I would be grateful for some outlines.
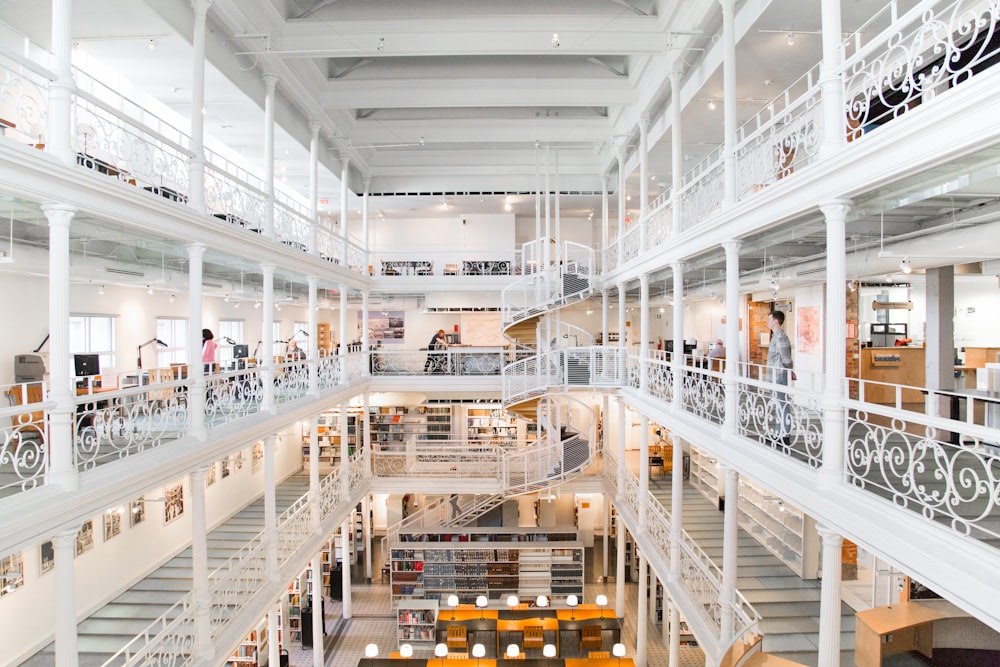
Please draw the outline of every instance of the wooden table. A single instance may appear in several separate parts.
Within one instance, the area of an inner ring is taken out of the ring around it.
[[[928,657],[932,657],[933,635],[933,622],[941,619],[968,616],[955,605],[943,600],[927,601],[911,601],[872,609],[857,613],[855,662],[858,667],[880,667],[884,658],[890,656],[915,650]]]
[[[600,658],[596,659],[582,658],[567,658],[563,660],[564,667],[635,667],[634,659],[630,657],[624,657],[620,658],[613,657],[609,658]]]

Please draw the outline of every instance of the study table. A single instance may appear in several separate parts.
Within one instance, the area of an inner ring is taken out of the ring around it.
[[[443,658],[429,658],[393,659],[384,658],[362,659],[358,661],[358,667],[399,667],[404,664],[414,667],[447,667],[635,667],[634,659],[630,657],[614,658],[549,658],[514,660],[487,658],[478,659],[474,658],[463,659]]]
[[[916,650],[927,657],[932,657],[933,637],[933,623],[941,619],[963,617],[968,615],[951,603],[944,600],[922,601],[909,601],[863,611],[856,614],[856,634],[855,664],[859,667],[879,667],[885,657]]]

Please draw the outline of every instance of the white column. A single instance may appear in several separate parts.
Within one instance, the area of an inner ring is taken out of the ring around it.
[[[608,271],[607,261],[610,244],[609,213],[609,197],[606,177],[604,173],[600,175],[601,187],[601,219],[602,223],[601,232],[601,268],[604,273]]]
[[[350,462],[347,432],[347,402],[342,402],[339,407],[340,435],[340,461],[341,483],[344,496],[347,499],[350,495],[350,476],[349,471],[350,467],[349,460]]]
[[[366,290],[362,292],[362,313],[361,336],[362,349],[366,354],[370,354],[369,323],[369,292]],[[366,365],[365,374],[369,374],[371,369],[371,363]]]
[[[321,125],[318,121],[310,121],[308,125],[310,132],[309,188],[309,198],[312,229],[310,249],[310,254],[319,255],[319,218],[318,205],[319,195],[318,174],[319,152],[319,137]]]
[[[638,500],[639,504],[638,527],[638,532],[646,533],[648,522],[649,472],[649,419],[643,413],[640,417],[639,424],[640,431],[639,440],[640,455],[639,472],[639,485]]]
[[[627,355],[626,325],[626,295],[624,283],[618,283],[616,287],[618,296],[618,326],[619,340],[618,345]],[[623,360],[624,366],[627,367],[627,360]]]
[[[635,661],[636,667],[646,667],[647,647],[648,604],[647,600],[648,588],[648,567],[644,553],[637,548],[636,554],[638,569],[638,603],[636,627],[636,657]]]
[[[325,621],[323,612],[322,571],[322,552],[316,552],[311,561],[312,572],[311,576],[312,618],[313,649],[312,654],[314,667],[325,667],[324,634]]]
[[[724,83],[723,87],[724,137],[723,159],[724,173],[724,192],[722,204],[724,210],[734,205],[737,200],[736,155],[737,110],[736,91],[736,44],[734,10],[734,0],[719,0],[722,8],[723,22],[723,30],[722,35]]]
[[[275,368],[274,357],[274,337],[273,333],[274,313],[274,296],[273,281],[275,266],[272,264],[262,264],[262,309],[261,358],[257,359],[263,390],[262,397],[261,412],[276,413],[276,405],[274,389]]]
[[[648,249],[648,185],[649,181],[648,172],[648,132],[649,120],[648,116],[642,116],[639,121],[639,149],[640,175],[640,211],[639,215],[640,231],[640,254]]]
[[[343,267],[349,270],[350,264],[348,254],[348,190],[349,168],[350,161],[346,155],[341,155],[341,217],[340,221],[342,238],[341,237]],[[342,349],[347,341],[342,341]]]
[[[305,426],[308,430],[310,455],[309,464],[309,499],[312,527],[318,536],[322,531],[322,520],[320,503],[321,499],[321,487],[319,453],[318,419],[314,418],[305,422]]]
[[[608,327],[609,309],[609,290],[606,288],[601,291],[601,320],[602,346],[609,347],[608,335],[609,331]]]
[[[835,200],[820,205],[826,220],[827,262],[826,303],[825,373],[823,390],[824,434],[823,460],[820,475],[821,482],[832,485],[841,483],[843,473],[846,418],[843,402],[843,381],[846,374],[845,342],[846,332],[846,219],[850,206],[850,200]]]
[[[190,0],[194,10],[193,21],[192,89],[191,130],[190,149],[193,155],[190,161],[189,207],[201,213],[206,213],[205,190],[205,158],[204,143],[206,22],[207,13],[212,0]]]
[[[603,532],[602,575],[601,582],[606,583],[608,579],[609,565],[610,536],[611,520],[611,500],[605,493],[603,507]],[[605,403],[605,410],[607,407],[607,403]]]
[[[668,649],[668,665],[675,666],[680,665],[680,616],[679,609],[675,603],[671,600],[669,604],[669,623],[670,627]]]
[[[371,177],[365,177],[363,181],[362,216],[362,236],[361,240],[366,259],[366,264],[370,263],[370,259],[368,255],[370,241],[369,236],[370,195]]]
[[[616,552],[616,571],[615,594],[615,605],[616,613],[619,619],[624,619],[625,613],[625,588],[626,566],[625,560],[626,540],[626,527],[619,512],[619,520],[617,529]]]
[[[269,638],[278,638],[279,629],[278,620],[280,612],[280,603],[273,603],[268,611],[268,665],[275,666],[280,664],[279,643],[274,639]]]
[[[617,446],[617,453],[618,463],[617,478],[618,500],[623,500],[626,486],[627,471],[626,464],[626,441],[627,413],[625,404],[623,399],[619,396],[617,401],[618,403],[618,428],[619,434]]]
[[[617,266],[619,270],[624,262],[624,244],[626,209],[627,204],[625,182],[626,182],[625,165],[625,149],[622,145],[618,150],[617,158],[618,166],[618,232],[617,255]]]
[[[75,547],[78,528],[74,527],[63,531],[53,537],[53,547],[55,587],[54,623],[55,631],[55,667],[75,667],[79,664],[78,638],[76,608],[75,571]]]
[[[346,284],[342,284],[338,286],[339,292],[339,329],[340,329],[338,350],[340,371],[340,384],[346,384],[349,382],[347,368],[347,344],[349,340],[347,332],[348,298],[347,292],[348,288]]]
[[[671,365],[673,374],[672,405],[675,410],[683,410],[682,392],[683,388],[683,370],[685,361],[683,355],[684,348],[683,344],[684,308],[683,263],[673,263],[671,267],[673,276],[673,344],[674,350],[671,356]]]
[[[820,158],[825,159],[839,152],[846,143],[846,126],[843,85],[839,72],[843,58],[843,54],[841,45],[843,40],[841,22],[841,0],[821,0],[821,16],[823,59],[821,63],[819,81],[822,91],[823,135],[819,151]]]
[[[640,367],[639,386],[640,391],[644,394],[648,393],[648,374],[650,340],[649,331],[649,275],[644,273],[640,275],[640,339],[639,362]]]
[[[681,232],[682,211],[680,194],[683,182],[683,160],[681,100],[681,82],[682,72],[675,70],[670,72],[669,76],[671,88],[671,161],[672,165],[671,184],[672,220],[672,234],[675,238]]]
[[[557,143],[554,149],[553,189],[554,217],[554,236],[557,248],[561,247],[562,242],[561,231],[560,204],[559,164],[559,149]]]
[[[370,393],[366,391],[363,395],[363,420],[361,436],[363,443],[364,450],[370,454],[372,450],[371,447],[371,434],[370,423],[371,419],[370,402]]]
[[[818,651],[818,667],[836,667],[840,666],[841,608],[842,547],[843,539],[841,535],[824,527],[816,526],[822,540],[822,574]]]
[[[50,383],[49,400],[55,403],[49,414],[49,457],[47,483],[57,486],[66,491],[75,491],[78,487],[78,474],[74,464],[75,394],[70,368],[69,319],[70,308],[69,299],[70,253],[69,242],[70,224],[74,214],[73,209],[63,205],[43,205],[42,209],[48,219],[49,233],[49,278],[48,295],[49,357],[56,363],[49,363]]]
[[[684,441],[675,434],[673,438],[671,503],[670,542],[668,581],[679,581],[681,569],[680,554],[680,547],[682,540],[683,514],[683,491],[684,487],[683,470],[683,459]]]
[[[44,139],[48,152],[54,155],[66,164],[75,164],[76,156],[72,143],[72,137],[75,132],[72,126],[72,97],[75,90],[72,68],[72,0],[53,0],[51,29],[52,47],[52,66],[55,76],[49,85],[48,114],[48,134]]]
[[[545,168],[543,173],[544,193],[544,230],[545,242],[543,243],[544,269],[547,271],[553,260],[552,253],[554,242],[551,217],[550,158],[550,146],[546,143],[545,152]]]
[[[362,501],[362,518],[363,540],[365,559],[365,574],[366,582],[370,585],[372,581],[372,546],[371,515],[371,495],[366,495]]]
[[[209,662],[214,657],[215,647],[212,639],[211,616],[211,594],[209,588],[209,578],[205,484],[208,467],[200,466],[189,474],[189,480],[191,496],[192,570],[192,596],[194,603],[194,651],[200,662]]]
[[[954,355],[955,271],[952,265],[926,269],[926,339],[925,362],[925,386],[928,390],[941,391],[953,391],[955,386],[954,373]],[[926,411],[929,416],[950,418],[950,401],[948,397],[928,391]],[[937,437],[947,439],[947,434],[938,433]]]
[[[739,328],[740,306],[739,283],[739,250],[742,242],[733,240],[723,243],[726,259],[726,276],[725,293],[726,305],[725,346],[726,350],[724,383],[725,399],[725,417],[723,425],[723,432],[728,442],[734,443],[733,437],[738,433],[738,384],[740,345]]]
[[[206,413],[206,392],[207,388],[206,373],[202,359],[203,257],[206,247],[200,243],[191,243],[186,246],[189,263],[189,268],[188,375],[190,381],[188,399],[190,427],[191,434],[202,441],[207,440]]]
[[[346,621],[353,617],[352,609],[351,580],[352,567],[351,569],[350,541],[349,537],[351,528],[349,522],[345,521],[341,526],[341,536],[343,547],[342,552],[343,556],[342,579],[343,598],[342,605],[342,616]]]
[[[264,437],[262,443],[263,448],[265,531],[267,539],[267,565],[271,582],[277,582],[280,578],[278,551],[278,539],[276,493],[277,481],[275,464],[276,446],[276,436],[272,434]]]
[[[264,127],[264,161],[265,175],[264,179],[265,197],[265,209],[264,236],[272,239],[276,237],[274,224],[275,214],[275,193],[274,188],[275,166],[275,148],[274,144],[275,122],[275,96],[278,77],[275,73],[264,73],[263,78],[265,84]]]
[[[319,381],[318,376],[319,360],[318,333],[317,290],[318,280],[315,276],[308,276],[308,331],[310,339],[308,367],[308,394],[315,397],[319,397]]]
[[[734,630],[734,605],[736,586],[738,547],[738,535],[739,479],[737,471],[720,463],[720,471],[724,475],[725,495],[722,575],[720,595],[721,626],[720,633],[720,642],[727,642],[732,638]]]

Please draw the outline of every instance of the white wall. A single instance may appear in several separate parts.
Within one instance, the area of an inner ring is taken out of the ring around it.
[[[183,479],[185,512],[167,525],[164,521],[164,503],[146,502],[146,521],[129,528],[128,503],[123,503],[111,509],[124,509],[121,533],[105,543],[103,537],[103,515],[94,516],[95,547],[75,558],[76,599],[78,614],[84,616],[99,608],[128,588],[130,583],[156,569],[163,558],[181,551],[191,540],[191,493],[189,476]],[[23,552],[25,571],[25,586],[0,599],[0,624],[8,637],[19,637],[17,647],[30,647],[31,654],[52,641],[52,610],[56,603],[55,570],[40,575],[39,544]],[[243,447],[245,465],[225,479],[217,478],[217,482],[206,490],[207,523],[210,529],[263,493],[263,468],[252,473],[251,446]],[[301,445],[295,437],[283,437],[277,448],[276,469],[279,480],[300,469],[302,464]],[[164,497],[165,487],[149,489],[143,494],[146,499]],[[12,656],[14,665],[28,656]]]

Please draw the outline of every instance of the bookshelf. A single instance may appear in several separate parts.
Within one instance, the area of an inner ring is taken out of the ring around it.
[[[436,639],[435,631],[438,613],[438,600],[414,599],[400,604],[397,610],[397,643],[417,643],[433,645]]]
[[[317,347],[320,356],[326,356],[331,352],[332,346],[331,328],[329,323],[317,323]]]
[[[502,445],[516,442],[518,438],[518,425],[515,417],[498,408],[467,408],[467,437],[470,445],[484,444],[497,445]]]
[[[318,452],[321,466],[331,467],[339,464],[340,456],[340,412],[338,410],[320,413],[317,424],[318,438]],[[360,414],[348,413],[348,453],[352,456],[358,445],[358,426]],[[308,426],[303,426],[301,430],[303,458],[304,464],[308,465],[311,456],[310,447],[310,434]]]
[[[302,581],[303,577],[299,576],[291,582],[285,596],[286,603],[283,607],[285,614],[285,622],[282,626],[284,635],[288,640],[288,644],[301,643],[302,623],[301,613],[302,599]]]
[[[452,439],[452,406],[426,406],[426,440],[448,440]]]
[[[812,551],[817,550],[810,542],[809,536],[814,532],[814,522],[800,510],[741,476],[740,481],[739,525],[794,572],[805,578],[811,577],[806,564]]]
[[[502,599],[511,594],[532,598],[541,594],[558,598],[573,594],[582,597],[584,552],[576,531],[565,530],[530,529],[526,531],[504,531],[500,529],[471,529],[457,533],[450,530],[430,531],[401,533],[399,541],[391,547],[390,572],[393,605],[398,608],[420,599],[440,600],[451,594],[457,595],[462,603],[473,603],[480,594],[494,600]]]
[[[691,484],[714,504],[718,503],[719,496],[718,475],[718,465],[716,460],[704,454],[696,448],[691,447]]]
[[[268,637],[267,632],[267,617],[265,616],[249,633],[225,663],[234,667],[258,667],[261,656],[267,656]]]

